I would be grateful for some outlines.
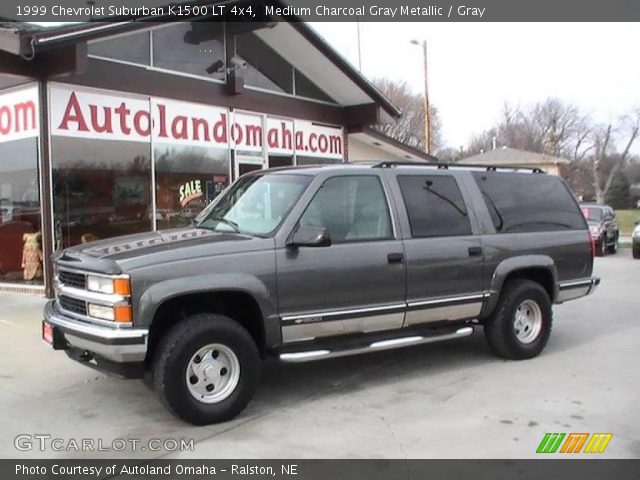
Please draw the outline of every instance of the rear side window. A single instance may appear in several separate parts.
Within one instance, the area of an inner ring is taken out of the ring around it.
[[[559,178],[549,175],[533,174],[472,172],[474,177],[481,191],[495,227],[498,233],[529,232],[568,230],[578,230],[586,228],[581,212],[569,190]]]
[[[455,179],[449,176],[436,176],[423,175],[419,176],[398,176],[398,181],[407,210],[411,229],[412,237],[417,238],[468,235],[472,233],[467,210],[460,191]]]

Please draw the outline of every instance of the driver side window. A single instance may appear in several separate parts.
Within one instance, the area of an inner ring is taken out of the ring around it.
[[[362,175],[364,176],[345,176],[331,178],[325,181],[312,200],[300,220],[300,226],[307,226],[324,227],[329,233],[332,243],[389,239],[393,237],[391,221],[385,194],[380,179],[376,176]]]

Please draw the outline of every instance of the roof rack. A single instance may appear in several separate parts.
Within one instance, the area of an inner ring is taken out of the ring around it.
[[[391,168],[399,166],[407,166],[428,168],[435,169],[442,169],[447,170],[452,168],[457,169],[480,169],[490,172],[511,171],[511,172],[515,171],[539,174],[545,174],[545,172],[538,168],[521,167],[513,166],[493,166],[474,164],[457,164],[435,163],[409,162],[397,161],[384,161],[376,164],[371,168]]]

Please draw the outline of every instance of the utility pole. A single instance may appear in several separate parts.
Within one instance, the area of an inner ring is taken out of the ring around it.
[[[427,50],[427,43],[424,39],[421,43],[417,40],[411,40],[411,43],[415,45],[421,45],[423,52],[423,64],[424,86],[424,113],[425,119],[424,132],[425,138],[424,145],[424,149],[427,154],[430,154],[431,150],[431,116],[428,91],[428,73]]]

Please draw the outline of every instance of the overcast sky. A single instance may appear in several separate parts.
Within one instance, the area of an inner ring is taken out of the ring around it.
[[[384,77],[407,81],[417,94],[423,91],[421,47],[409,44],[411,39],[427,40],[429,60],[429,93],[431,102],[438,107],[443,126],[443,136],[448,145],[455,148],[466,144],[472,135],[492,126],[504,102],[527,104],[553,96],[575,104],[602,122],[607,122],[640,106],[640,28],[637,24],[573,23],[394,23],[365,22],[360,24],[362,71],[369,79]],[[358,66],[357,27],[355,23],[312,23],[313,27],[354,65]],[[634,150],[640,153],[640,141]]]

